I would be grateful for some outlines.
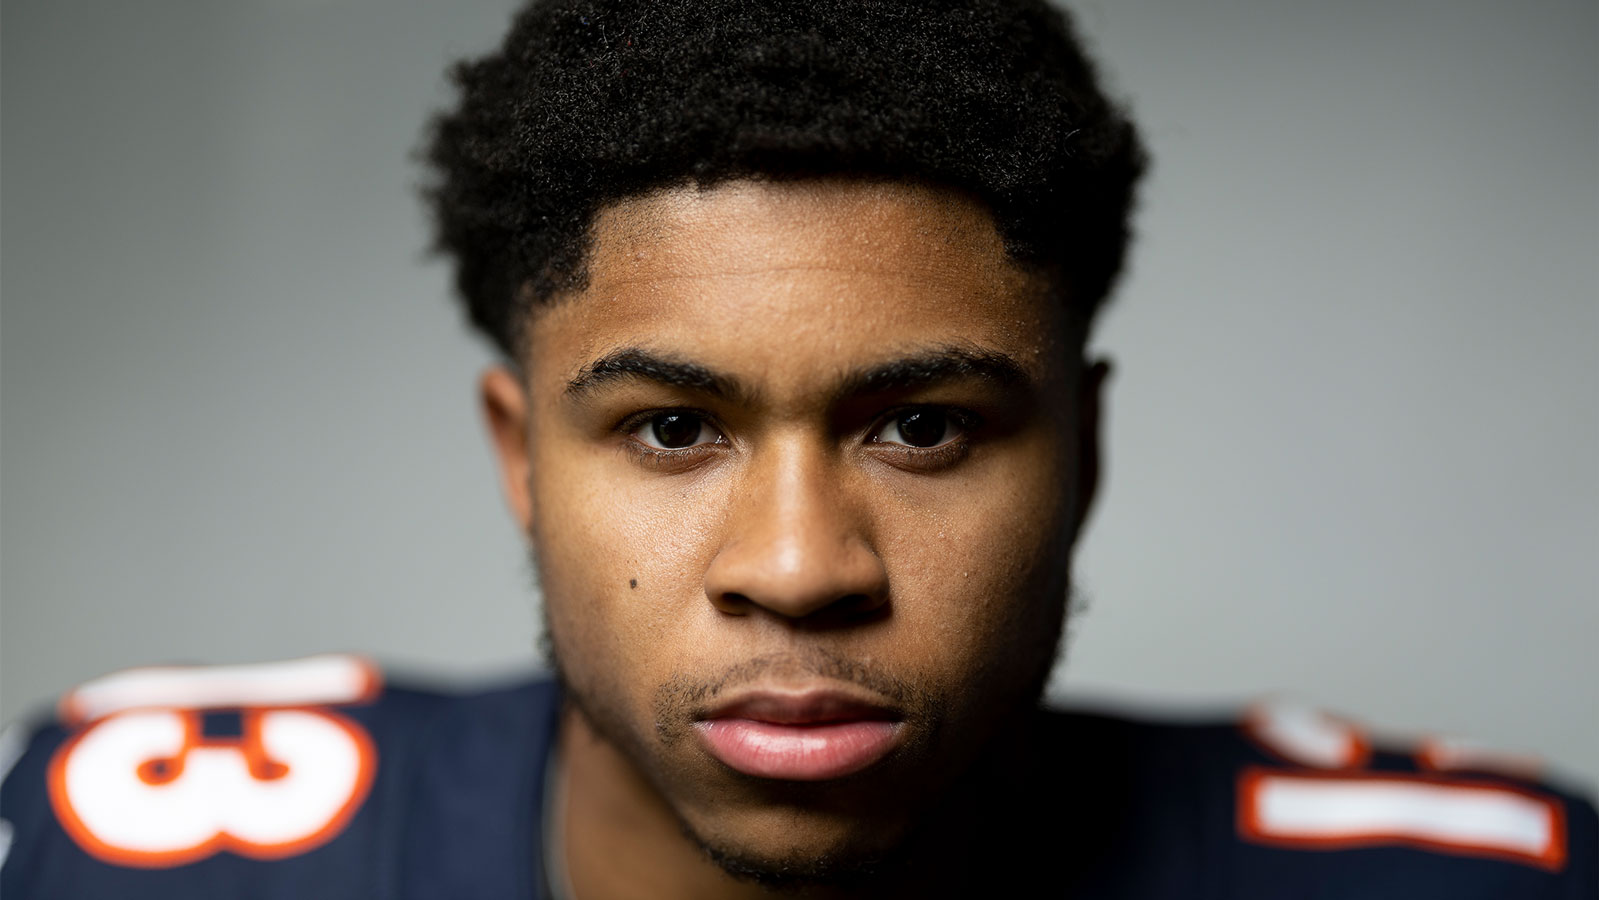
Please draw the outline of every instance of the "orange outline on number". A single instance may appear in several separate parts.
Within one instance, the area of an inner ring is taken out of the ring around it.
[[[1330,724],[1345,730],[1349,739],[1349,745],[1339,760],[1331,765],[1322,764],[1299,756],[1268,732],[1267,725],[1273,714],[1272,704],[1262,702],[1254,704],[1247,710],[1240,725],[1240,730],[1255,747],[1274,759],[1290,765],[1308,767],[1321,771],[1359,770],[1370,763],[1373,753],[1373,746],[1364,729],[1349,719],[1317,709],[1308,710]]]
[[[1562,871],[1566,861],[1566,829],[1563,805],[1554,798],[1510,784],[1443,777],[1429,774],[1413,774],[1378,771],[1338,771],[1305,769],[1279,770],[1250,765],[1239,777],[1237,783],[1237,826],[1241,836],[1256,843],[1299,849],[1331,850],[1400,845],[1412,846],[1459,855],[1529,863],[1551,871]],[[1413,835],[1375,830],[1330,837],[1286,836],[1270,832],[1259,819],[1258,797],[1261,781],[1277,777],[1339,781],[1385,781],[1517,794],[1544,807],[1550,817],[1549,841],[1542,853],[1537,854],[1488,845],[1424,838]]]
[[[375,774],[378,756],[371,738],[359,724],[323,707],[273,707],[242,710],[245,725],[239,740],[206,739],[201,732],[199,709],[167,708],[171,713],[185,717],[185,742],[176,757],[173,770],[163,774],[160,781],[169,782],[180,776],[189,751],[198,746],[238,746],[253,779],[265,781],[282,775],[282,764],[268,758],[260,744],[259,718],[263,714],[282,711],[303,712],[323,717],[342,729],[354,741],[358,756],[357,779],[345,802],[321,827],[305,837],[283,842],[264,844],[241,839],[222,829],[193,847],[167,851],[135,851],[102,842],[79,818],[68,797],[65,782],[65,765],[76,745],[98,725],[85,728],[58,748],[50,762],[47,784],[52,806],[64,830],[85,852],[105,862],[126,867],[167,868],[197,861],[225,850],[256,859],[278,859],[306,852],[332,839],[345,828],[368,796]],[[147,783],[153,783],[141,765],[134,775]]]

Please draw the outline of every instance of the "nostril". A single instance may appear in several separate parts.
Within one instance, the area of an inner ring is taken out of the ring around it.
[[[868,593],[854,593],[838,596],[829,602],[814,598],[808,601],[799,599],[766,597],[764,601],[748,594],[730,591],[707,593],[713,606],[724,615],[745,617],[760,609],[767,609],[789,619],[813,621],[819,624],[828,623],[856,622],[882,614],[886,606],[881,597]]]
[[[721,592],[713,597],[713,604],[720,612],[730,615],[745,615],[753,604],[749,597],[743,594],[735,592]]]
[[[862,593],[843,596],[833,606],[840,614],[851,617],[872,614],[882,605],[872,596]]]

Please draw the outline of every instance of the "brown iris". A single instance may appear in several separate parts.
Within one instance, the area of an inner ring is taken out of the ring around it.
[[[691,446],[697,442],[702,429],[702,420],[692,415],[683,413],[667,413],[655,417],[651,423],[653,436],[662,447],[673,449],[679,449]]]
[[[942,410],[921,410],[901,415],[896,421],[896,429],[902,441],[910,446],[921,447],[932,447],[942,442],[947,430],[947,416]]]

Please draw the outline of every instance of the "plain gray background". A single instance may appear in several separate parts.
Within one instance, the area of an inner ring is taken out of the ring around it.
[[[1131,272],[1096,341],[1119,365],[1110,396],[1108,482],[1078,563],[1090,609],[1078,620],[1056,691],[1146,705],[1215,708],[1276,692],[1316,702],[1393,734],[1455,733],[1545,755],[1590,785],[1599,775],[1599,19],[1595,2],[1105,2],[1074,4],[1117,92],[1131,101],[1156,157]],[[444,65],[492,46],[508,21],[509,0],[396,3],[389,0],[8,0],[3,11],[3,301],[0,448],[0,714],[12,718],[80,680],[134,663],[257,661],[343,648],[446,679],[467,679],[533,665],[537,617],[519,539],[502,507],[473,405],[473,379],[489,356],[465,331],[428,242],[410,157],[428,112],[445,102]]]

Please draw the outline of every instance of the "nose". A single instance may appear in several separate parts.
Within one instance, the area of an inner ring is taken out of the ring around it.
[[[851,513],[845,481],[820,453],[773,451],[761,466],[753,464],[725,522],[723,543],[706,572],[705,588],[708,599],[722,613],[747,616],[763,610],[789,620],[810,622],[859,620],[881,609],[888,599],[888,576],[882,560],[873,549],[860,519]]]

